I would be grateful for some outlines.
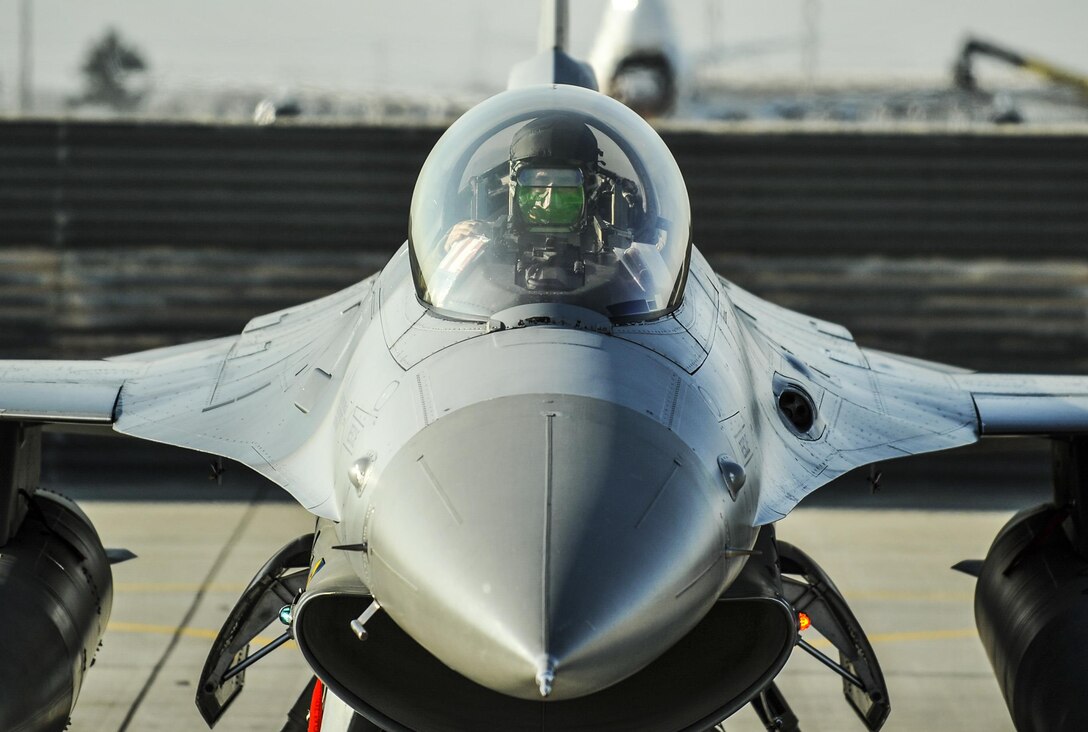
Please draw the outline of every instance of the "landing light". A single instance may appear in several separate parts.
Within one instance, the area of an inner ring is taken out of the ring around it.
[[[802,612],[798,612],[799,630],[802,632],[808,629],[811,625],[811,621],[809,617],[806,613]]]

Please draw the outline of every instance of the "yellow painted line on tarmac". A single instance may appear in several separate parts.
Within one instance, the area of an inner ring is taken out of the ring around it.
[[[245,589],[246,585],[242,583],[213,583],[206,586],[196,583],[115,583],[114,588],[115,593],[195,593],[201,589],[212,592],[229,592],[240,593]]]
[[[174,635],[178,630],[176,626],[122,622],[112,621],[107,627],[107,632],[120,633],[161,635]],[[184,637],[214,640],[218,635],[218,631],[207,629],[186,627],[181,630],[180,635]],[[252,641],[262,645],[272,642],[273,638],[258,636]],[[294,641],[288,641],[284,646],[294,646]]]
[[[972,638],[977,637],[977,630],[973,628],[913,631],[901,631],[870,635],[869,640],[874,644],[912,642]],[[108,626],[108,631],[118,633],[165,635],[173,635],[177,630],[176,626],[120,622],[111,622]],[[182,628],[181,635],[185,637],[213,640],[217,637],[219,631],[197,628]],[[831,642],[823,638],[806,639],[814,647],[831,647]],[[262,645],[272,642],[273,638],[259,636],[253,641]],[[293,646],[295,641],[290,641],[284,645]]]
[[[143,634],[174,635],[178,630],[176,626],[121,622],[110,622],[107,628],[108,632],[132,633]],[[183,628],[180,633],[184,637],[188,637],[214,640],[218,636],[218,631],[195,628]]]
[[[974,603],[974,592],[921,592],[899,591],[844,591],[842,595],[851,601],[926,602],[931,603]]]
[[[903,631],[868,635],[870,643],[877,644],[927,641],[972,638],[976,638],[978,634],[976,628],[963,628],[961,629],[929,630],[919,631]],[[831,647],[831,642],[823,638],[811,640],[805,638],[813,647]]]
[[[978,634],[976,628],[970,628],[918,631],[904,631],[870,635],[871,643],[889,643],[953,639],[976,638]]]

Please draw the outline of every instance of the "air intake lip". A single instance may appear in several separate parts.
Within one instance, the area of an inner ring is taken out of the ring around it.
[[[572,729],[592,729],[604,732],[692,732],[704,730],[736,711],[777,674],[790,655],[796,639],[796,619],[789,605],[778,598],[727,599],[717,602],[697,627],[648,667],[615,685],[587,697],[558,701],[529,701],[494,692],[452,671],[406,634],[383,612],[368,622],[369,640],[360,643],[348,626],[372,599],[368,596],[332,592],[305,596],[295,611],[295,636],[305,660],[332,691],[370,721],[391,732],[450,732],[468,729],[501,729],[513,732],[555,732]]]

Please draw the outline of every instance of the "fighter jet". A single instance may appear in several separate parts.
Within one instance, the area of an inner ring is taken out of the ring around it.
[[[689,113],[705,114],[705,104],[700,103],[699,76],[741,59],[793,51],[804,46],[805,39],[791,36],[752,39],[742,43],[732,42],[726,45],[716,38],[708,49],[693,53],[684,47],[672,16],[678,4],[662,0],[611,0],[604,9],[588,60],[602,91],[648,118]],[[713,36],[720,23],[720,8],[707,17],[704,24]],[[714,11],[716,6],[709,4],[706,9]]]
[[[606,9],[588,59],[600,84],[601,91],[616,98],[644,116],[656,116],[671,112],[681,97],[690,94],[691,61],[677,40],[669,7],[661,0],[613,0]]]
[[[378,274],[323,299],[255,318],[236,336],[93,361],[0,361],[2,462],[0,542],[0,729],[63,730],[110,614],[112,560],[89,521],[70,500],[37,490],[41,430],[95,431],[181,446],[242,463],[279,485],[316,517],[315,531],[290,542],[260,570],[224,623],[197,685],[197,706],[213,726],[243,689],[246,669],[292,638],[316,677],[300,697],[294,729],[418,731],[455,730],[707,731],[749,703],[770,729],[800,729],[774,679],[797,647],[842,677],[845,696],[866,729],[879,730],[890,712],[888,692],[871,645],[831,579],[802,550],[775,539],[774,526],[808,494],[859,465],[969,444],[988,435],[1051,435],[1057,443],[1056,502],[1015,518],[985,562],[963,565],[978,576],[981,632],[1020,729],[1083,729],[1088,713],[1081,690],[1085,629],[1077,620],[1086,561],[1082,492],[1088,465],[1088,378],[980,374],[860,347],[845,328],[764,302],[714,273],[691,240],[691,216],[683,176],[659,135],[634,111],[593,89],[593,74],[556,44],[514,71],[509,88],[463,115],[438,141],[420,173],[411,206],[407,241]],[[250,642],[274,622],[283,624],[280,640],[250,653]],[[836,646],[833,658],[803,639],[809,624]]]

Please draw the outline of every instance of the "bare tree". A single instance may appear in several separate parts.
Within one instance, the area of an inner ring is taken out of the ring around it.
[[[110,28],[88,51],[81,69],[84,82],[84,89],[81,95],[71,100],[72,105],[91,104],[100,104],[122,111],[130,111],[137,107],[146,95],[148,90],[146,84],[140,84],[141,78],[145,79],[148,66],[142,54],[133,46],[120,36],[116,29]]]

